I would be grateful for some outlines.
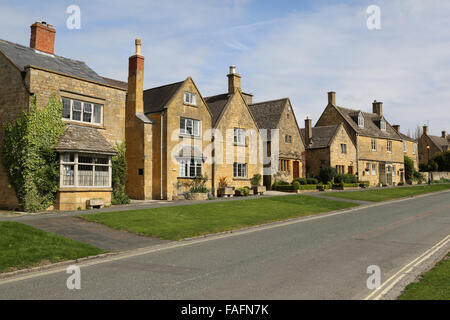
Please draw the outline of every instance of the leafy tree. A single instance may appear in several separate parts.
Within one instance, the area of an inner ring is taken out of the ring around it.
[[[437,165],[438,169],[438,171],[450,171],[450,150],[446,150],[448,151],[441,152],[435,155],[431,161],[430,162],[432,161]],[[435,165],[434,168],[436,167]]]
[[[328,167],[322,167],[320,170],[319,177],[321,182],[325,184],[332,180],[336,177],[337,173],[335,168],[330,166],[326,166]]]
[[[2,148],[2,161],[7,172],[8,178],[15,191],[22,209],[28,212],[33,212],[46,209],[54,203],[59,185],[59,163],[58,156],[54,149],[54,147],[63,133],[65,126],[61,120],[62,108],[61,102],[52,94],[46,107],[42,109],[37,109],[35,96],[31,96],[29,110],[24,112],[14,121],[4,126],[4,136]]]
[[[116,143],[116,149],[118,154],[112,157],[112,186],[113,190],[112,197],[112,204],[126,204],[130,203],[130,199],[125,192],[125,187],[127,172],[126,151],[126,147],[125,142],[121,143]]]
[[[411,180],[413,179],[415,170],[413,160],[407,156],[404,156],[405,177],[405,179],[406,181]]]

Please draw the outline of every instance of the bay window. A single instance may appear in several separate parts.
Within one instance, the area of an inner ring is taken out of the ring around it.
[[[179,164],[179,177],[188,178],[194,178],[194,177],[202,175],[203,163],[204,162],[200,159],[190,158],[192,159],[180,159],[178,160]]]
[[[61,177],[60,180],[60,187],[111,187],[111,176],[112,172],[111,167],[111,156],[71,153],[65,153],[60,156]]]

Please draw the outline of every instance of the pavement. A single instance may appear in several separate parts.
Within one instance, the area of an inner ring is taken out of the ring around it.
[[[450,249],[450,198],[449,191],[412,198],[376,204],[343,211],[307,217],[229,233],[184,241],[157,244],[144,249],[133,250],[105,258],[79,263],[81,270],[81,290],[69,290],[65,284],[69,276],[64,267],[0,280],[0,299],[364,299],[370,295],[383,298],[384,291],[394,284],[399,275],[403,276],[402,281],[416,276],[428,266],[418,262],[435,260]],[[375,290],[367,288],[368,266],[379,266],[383,291],[374,295]]]

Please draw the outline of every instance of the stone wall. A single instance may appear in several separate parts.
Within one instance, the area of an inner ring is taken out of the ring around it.
[[[330,165],[333,167],[339,166],[344,166],[344,172],[345,174],[349,173],[349,167],[353,167],[353,174],[356,175],[357,173],[357,163],[356,148],[348,133],[344,128],[344,126],[339,126],[331,144],[329,149],[330,153]],[[341,148],[341,144],[346,144],[346,153],[342,153]]]
[[[103,199],[105,206],[111,206],[111,189],[109,188],[94,190],[90,188],[78,188],[76,189],[72,188],[69,189],[62,189],[58,192],[56,202],[54,207],[56,210],[69,211],[79,210],[83,210],[87,209],[87,201],[91,199]]]
[[[3,125],[17,119],[18,115],[24,110],[28,108],[29,102],[29,95],[23,82],[20,71],[0,52],[0,208],[5,209],[14,209],[18,207],[18,201],[15,193],[9,182],[5,169],[1,160],[1,149],[3,138]],[[25,82],[29,76],[25,76]]]

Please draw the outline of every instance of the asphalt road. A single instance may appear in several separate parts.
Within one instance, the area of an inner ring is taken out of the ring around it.
[[[345,213],[258,230],[257,229],[216,238],[212,237],[205,240],[112,261],[81,267],[81,290],[67,290],[66,282],[69,275],[63,271],[7,283],[0,281],[0,299],[362,299],[372,292],[366,287],[368,265],[380,266],[382,282],[410,261],[450,234],[450,191],[399,202],[388,203],[378,206],[353,210]]]

